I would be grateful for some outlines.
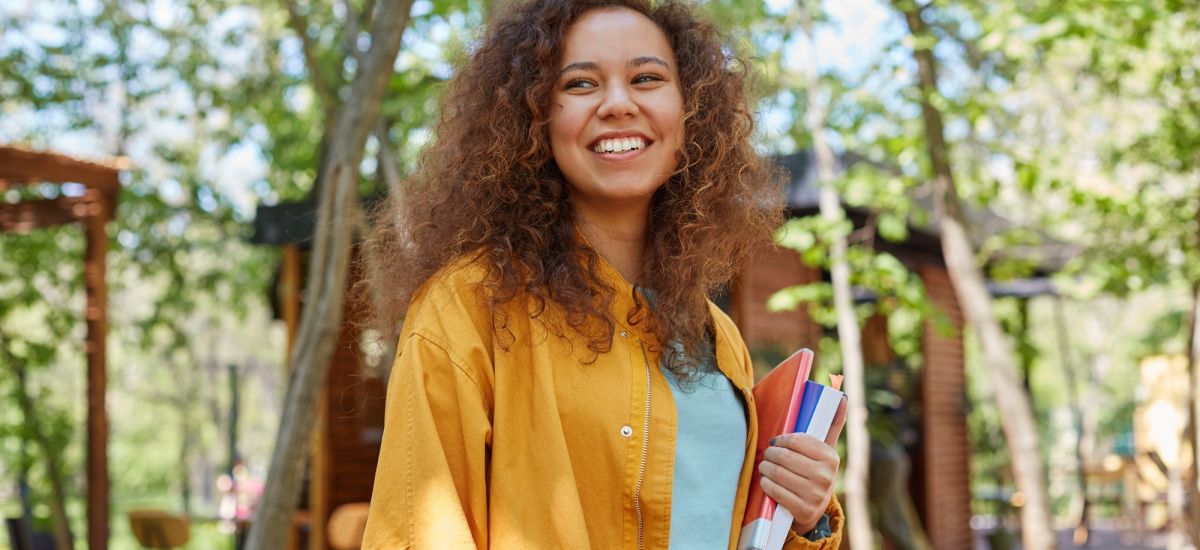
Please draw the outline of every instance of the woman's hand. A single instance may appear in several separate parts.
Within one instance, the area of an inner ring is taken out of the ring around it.
[[[807,533],[814,528],[826,510],[833,492],[834,482],[841,460],[835,448],[846,421],[847,399],[843,397],[827,436],[824,441],[802,433],[787,434],[774,438],[758,468],[762,477],[761,485],[765,493],[792,513],[794,519],[793,530],[798,533]]]

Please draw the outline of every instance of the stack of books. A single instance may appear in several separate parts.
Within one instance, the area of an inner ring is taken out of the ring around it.
[[[781,363],[754,386],[753,392],[758,420],[758,440],[755,463],[756,472],[771,439],[779,435],[796,432],[804,433],[822,440],[826,438],[844,394],[837,389],[809,380],[814,355],[810,349],[801,349]],[[760,476],[755,474],[739,539],[738,550],[780,550],[794,521],[792,514],[764,493],[760,484]]]

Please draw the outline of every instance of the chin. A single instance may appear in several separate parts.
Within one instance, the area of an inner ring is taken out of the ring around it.
[[[660,183],[639,182],[635,183],[628,183],[606,184],[602,183],[598,186],[600,191],[597,194],[611,200],[628,201],[649,200],[662,184]]]
[[[598,206],[602,203],[633,205],[637,203],[648,202],[653,196],[667,181],[666,177],[652,177],[641,170],[635,171],[631,170],[624,173],[599,174],[595,172],[578,174],[574,179],[570,173],[564,174],[569,189],[580,197]]]

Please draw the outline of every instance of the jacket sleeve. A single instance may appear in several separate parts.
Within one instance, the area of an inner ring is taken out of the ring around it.
[[[830,521],[830,536],[816,541],[810,541],[804,538],[803,534],[790,531],[784,543],[783,550],[835,550],[841,547],[845,518],[840,503],[835,495],[831,499],[826,511]]]
[[[479,354],[458,355],[435,335],[408,333],[401,341],[388,386],[383,439],[362,549],[467,549],[488,547],[488,468],[491,438],[491,395],[490,378],[480,375]]]

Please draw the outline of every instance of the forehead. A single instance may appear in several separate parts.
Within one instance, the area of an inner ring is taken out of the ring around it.
[[[636,57],[651,55],[663,58],[675,69],[675,58],[666,35],[653,21],[636,11],[626,8],[603,8],[587,12],[569,28],[563,43],[562,65],[583,61],[602,62],[611,61],[623,64]]]

